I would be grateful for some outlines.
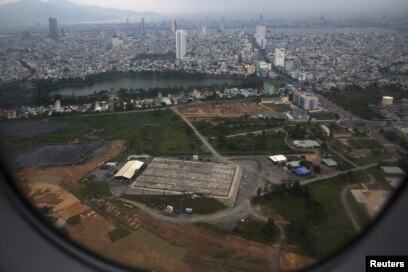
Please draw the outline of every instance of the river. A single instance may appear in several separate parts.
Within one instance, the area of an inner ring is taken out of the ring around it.
[[[115,91],[121,88],[132,89],[137,89],[141,88],[144,89],[155,88],[180,87],[186,88],[196,86],[208,86],[212,85],[235,84],[239,84],[242,80],[231,78],[214,78],[210,77],[206,78],[189,79],[187,78],[183,79],[156,77],[126,77],[117,79],[102,81],[90,86],[81,87],[63,88],[55,91],[55,94],[83,96],[104,90],[110,90],[112,87]]]

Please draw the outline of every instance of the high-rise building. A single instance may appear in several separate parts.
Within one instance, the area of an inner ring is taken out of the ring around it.
[[[274,53],[274,64],[275,66],[279,66],[284,67],[285,65],[285,48],[275,48]]]
[[[171,30],[172,32],[176,32],[177,30],[177,23],[175,20],[171,22]]]
[[[145,21],[143,16],[141,19],[141,29],[142,33],[145,33]]]
[[[261,49],[265,49],[267,43],[266,34],[266,27],[262,25],[258,25],[257,27],[256,25],[256,31],[254,37],[256,42]]]
[[[202,37],[206,37],[207,32],[207,28],[204,26],[202,26],[201,29],[201,33]]]
[[[319,102],[318,97],[317,97],[310,93],[304,92],[295,92],[293,102],[298,106],[304,109],[305,110],[313,110],[318,109],[318,104]]]
[[[187,52],[186,47],[186,31],[184,30],[177,30],[175,34],[176,36],[176,58],[179,59],[180,59],[184,58]]]
[[[49,37],[50,37],[54,39],[58,39],[58,32],[59,34],[57,20],[54,18],[49,18]]]

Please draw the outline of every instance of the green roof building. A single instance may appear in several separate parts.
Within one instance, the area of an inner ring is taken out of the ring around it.
[[[320,147],[320,145],[317,141],[311,140],[294,140],[293,143],[294,146],[300,148],[313,148]]]
[[[265,94],[269,96],[269,95],[273,95],[276,94],[275,90],[275,86],[272,84],[266,82],[265,84],[264,82],[264,88]]]
[[[405,175],[405,173],[401,168],[394,166],[384,166],[380,167],[380,170],[383,175],[390,176],[401,176]]]
[[[328,167],[333,168],[338,166],[336,165],[338,165],[336,161],[330,158],[325,158],[327,159],[322,159],[322,162]]]
[[[288,168],[292,169],[297,168],[302,166],[300,163],[300,161],[289,161],[291,162],[287,162],[286,165]]]

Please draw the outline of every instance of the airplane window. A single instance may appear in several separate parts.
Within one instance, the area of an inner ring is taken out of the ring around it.
[[[408,170],[408,68],[407,1],[380,1],[334,1],[314,0],[307,4],[299,0],[284,4],[271,1],[202,1],[202,7],[179,0],[130,1],[54,0],[0,1],[0,123],[1,149],[14,183],[44,221],[55,231],[75,244],[108,260],[128,267],[162,271],[296,271],[315,266],[340,252],[371,225],[401,186]]]

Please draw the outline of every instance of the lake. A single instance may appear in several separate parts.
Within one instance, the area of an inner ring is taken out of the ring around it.
[[[231,78],[214,78],[210,77],[206,78],[189,79],[187,78],[183,79],[156,77],[126,77],[117,79],[102,81],[90,86],[81,87],[63,88],[55,91],[54,94],[83,96],[93,94],[94,92],[98,92],[102,90],[110,90],[112,87],[115,91],[121,88],[132,89],[140,89],[138,88],[146,89],[153,88],[182,87],[186,88],[196,86],[208,86],[212,85],[235,84],[239,84],[242,80]]]

